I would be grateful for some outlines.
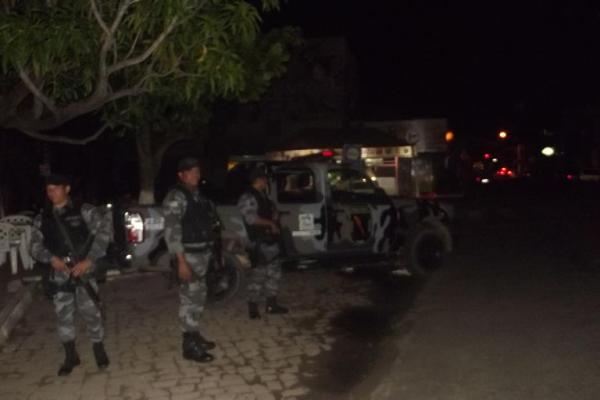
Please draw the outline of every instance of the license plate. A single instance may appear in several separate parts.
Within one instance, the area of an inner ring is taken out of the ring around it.
[[[164,218],[147,218],[144,225],[146,230],[160,230],[164,229]]]

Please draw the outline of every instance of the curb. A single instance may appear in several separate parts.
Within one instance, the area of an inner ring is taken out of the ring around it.
[[[31,303],[33,299],[33,292],[35,285],[22,286],[9,300],[5,307],[0,312],[0,345],[7,341],[11,332],[23,316],[27,308]]]

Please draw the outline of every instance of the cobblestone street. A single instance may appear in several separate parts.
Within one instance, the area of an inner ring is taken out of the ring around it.
[[[106,325],[106,346],[112,364],[106,371],[98,372],[83,325],[79,324],[77,346],[83,363],[68,377],[56,377],[56,371],[64,356],[55,334],[55,320],[51,304],[39,294],[24,319],[0,352],[0,398],[13,400],[26,399],[126,399],[149,400],[170,399],[253,400],[314,398],[324,395],[311,392],[313,387],[342,392],[344,388],[328,388],[328,384],[318,384],[320,374],[329,369],[338,330],[332,324],[344,324],[342,311],[368,309],[371,305],[370,280],[341,275],[332,271],[316,270],[285,273],[281,299],[292,308],[288,316],[265,316],[257,321],[248,320],[243,292],[227,304],[209,304],[202,321],[203,334],[217,343],[216,360],[208,364],[197,364],[183,360],[180,353],[181,339],[176,315],[177,294],[175,289],[167,290],[164,278],[155,274],[125,276],[109,282],[103,287],[103,295],[108,305]],[[342,376],[358,378],[357,365],[340,365]],[[372,346],[364,337],[357,337],[362,344]],[[354,347],[352,354],[359,354],[354,343],[344,347]]]

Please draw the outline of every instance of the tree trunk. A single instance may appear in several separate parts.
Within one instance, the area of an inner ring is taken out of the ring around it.
[[[154,190],[154,184],[156,172],[156,169],[153,156],[152,157],[151,134],[147,131],[143,131],[138,134],[136,140],[137,146],[139,173],[140,192],[139,195],[139,204],[150,205],[155,203]]]

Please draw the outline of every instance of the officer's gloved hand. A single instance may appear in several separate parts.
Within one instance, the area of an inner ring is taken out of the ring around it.
[[[82,276],[87,273],[90,269],[92,265],[92,261],[88,259],[84,259],[76,264],[73,268],[71,272],[74,277],[77,278]]]
[[[178,265],[178,276],[181,281],[185,282],[189,282],[192,278],[192,273],[191,269],[188,264],[185,260],[179,260]]]
[[[68,268],[65,261],[61,258],[54,255],[51,259],[50,263],[53,269],[60,272],[68,272]]]

